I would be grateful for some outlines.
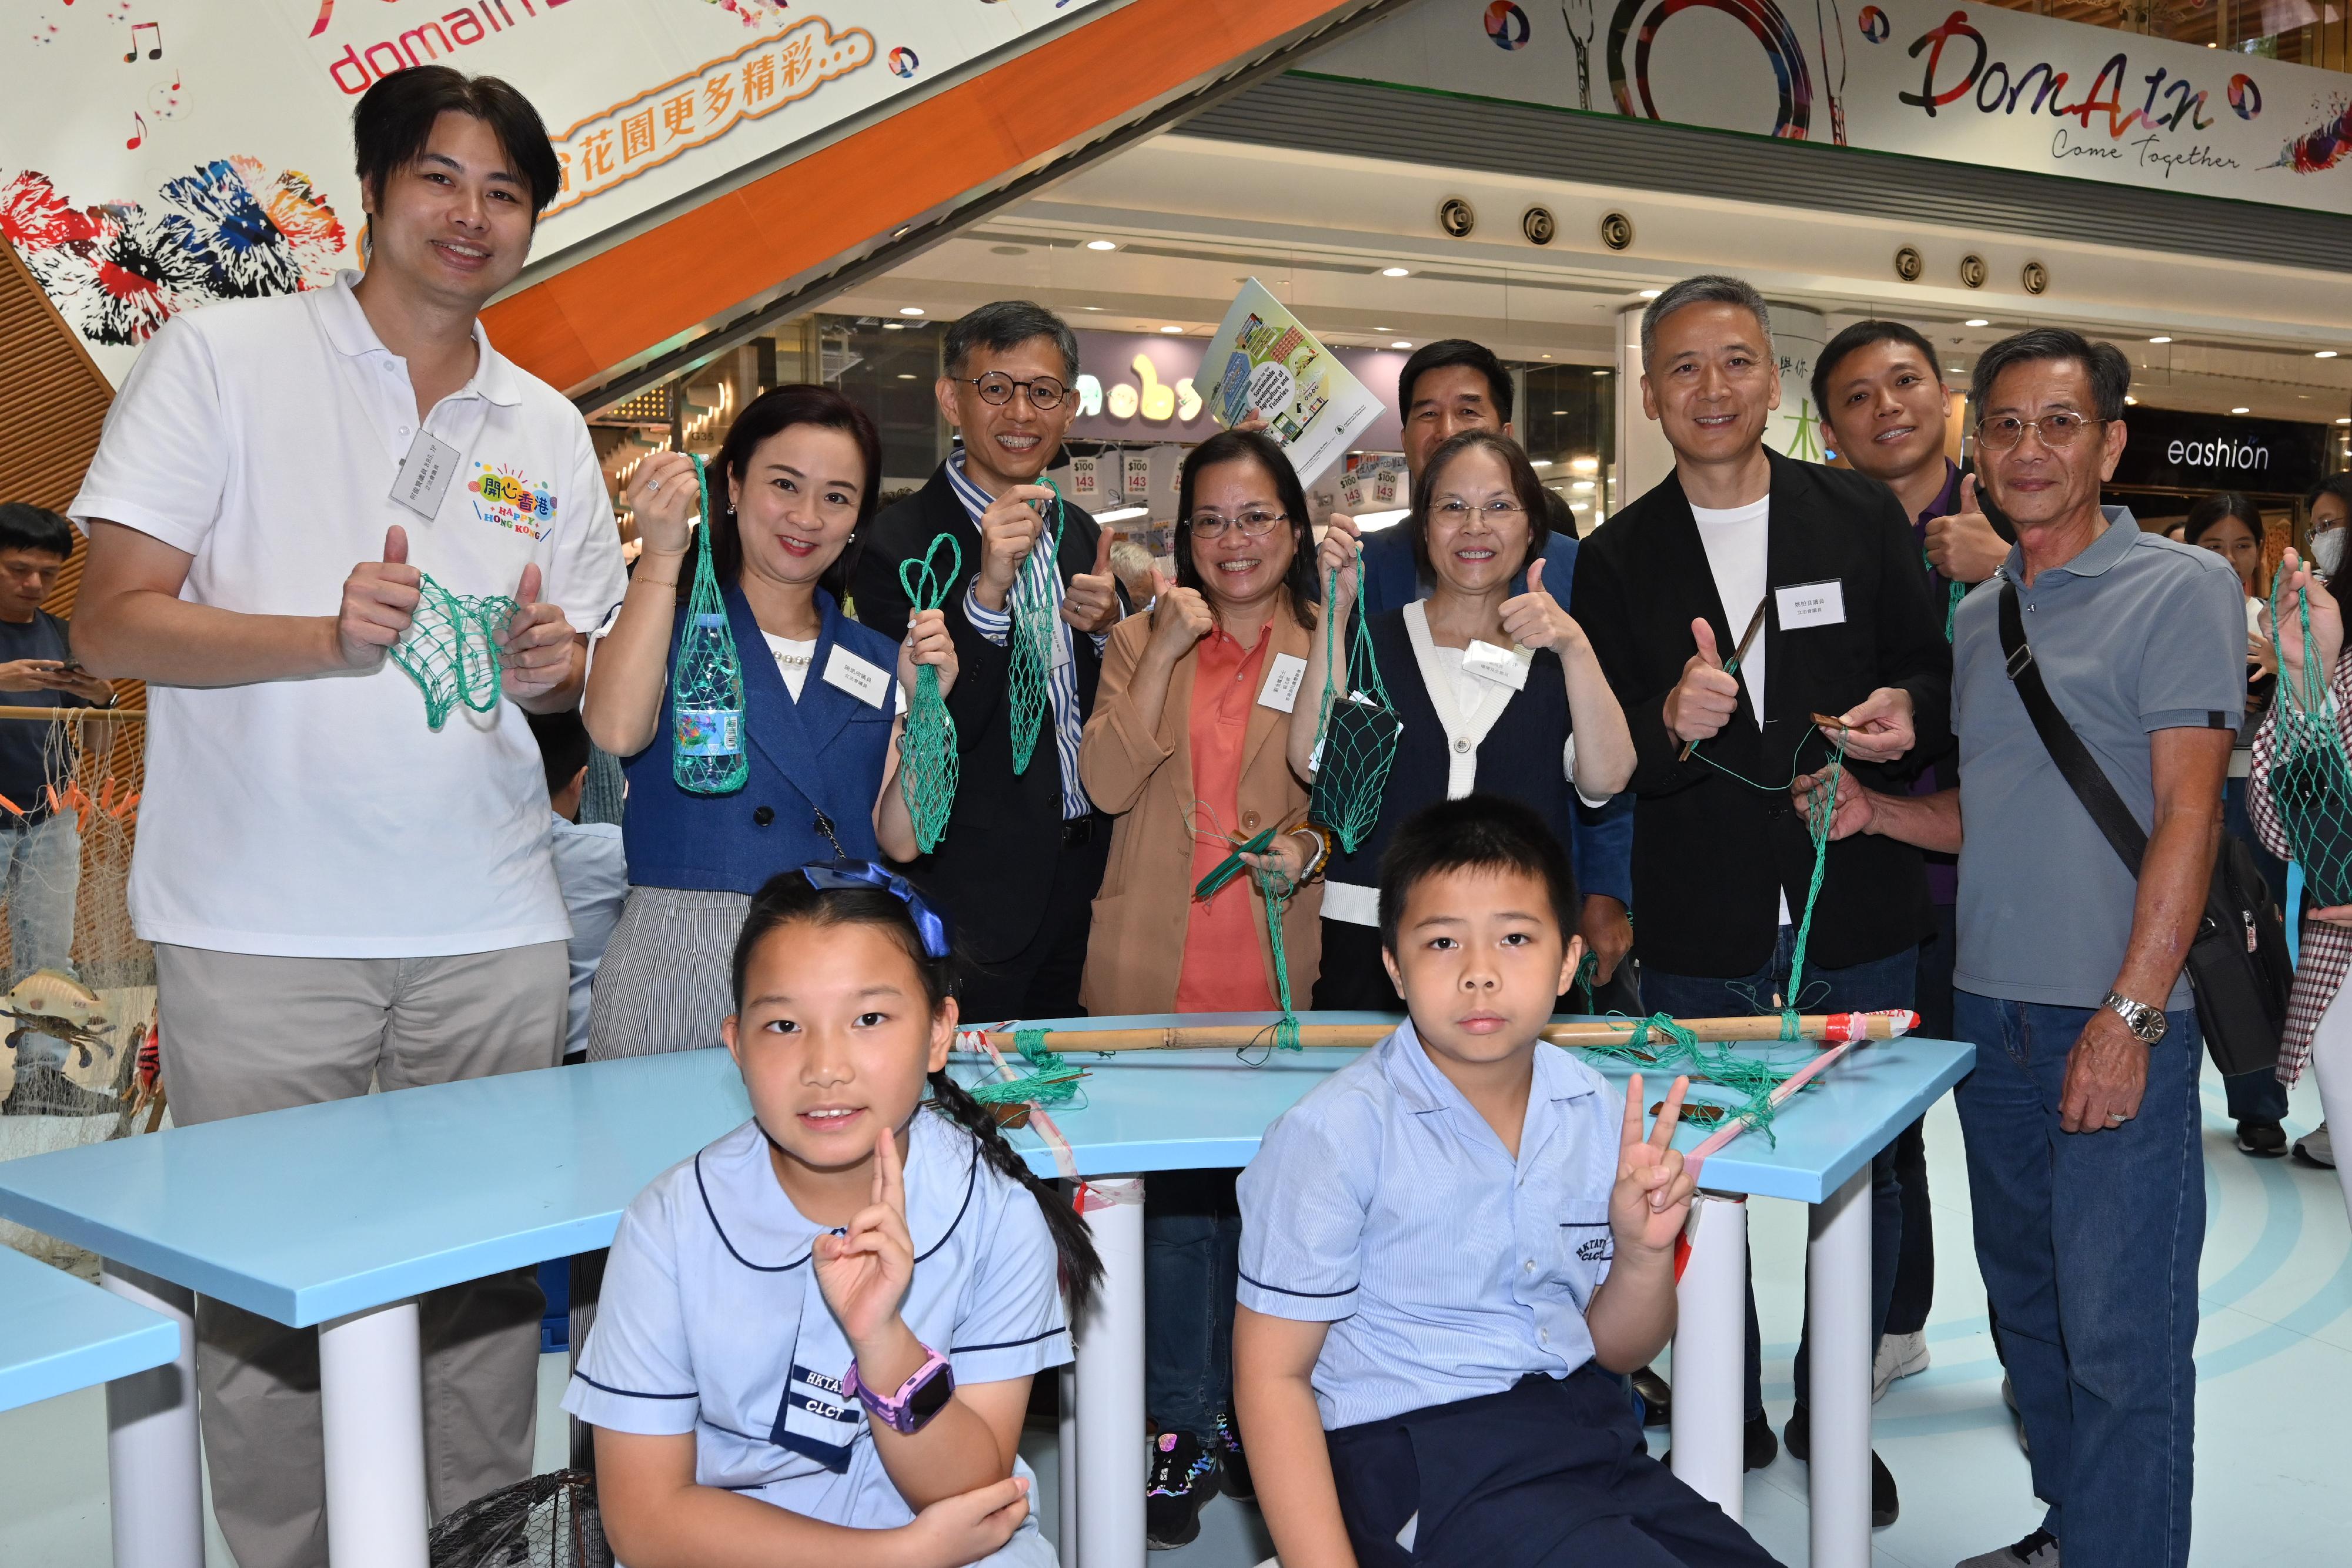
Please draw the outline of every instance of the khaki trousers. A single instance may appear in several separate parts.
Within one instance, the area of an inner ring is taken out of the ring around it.
[[[488,953],[405,959],[275,957],[156,945],[161,1061],[172,1114],[184,1125],[362,1094],[557,1065],[565,1038],[568,979],[565,943],[554,942]],[[317,1336],[207,1298],[197,1310],[199,1411],[217,1522],[241,1568],[324,1568],[328,1562]],[[419,1300],[428,1490],[435,1518],[530,1474],[534,1441],[539,1322],[545,1305],[532,1270],[523,1269],[433,1292]]]

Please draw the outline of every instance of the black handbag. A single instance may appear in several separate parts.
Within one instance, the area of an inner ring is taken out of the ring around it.
[[[2293,977],[2282,919],[2248,847],[2226,831],[2221,837],[2206,907],[2186,963],[2202,1036],[2216,1068],[2226,1075],[2275,1066]],[[2053,763],[2092,820],[2137,881],[2147,846],[2147,834],[2049,694],[2024,634],[2016,586],[2004,580],[2000,598],[2000,634],[2008,674]]]

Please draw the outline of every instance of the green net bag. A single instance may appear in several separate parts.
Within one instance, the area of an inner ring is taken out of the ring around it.
[[[1310,766],[1315,777],[1309,809],[1310,819],[1332,831],[1344,852],[1353,853],[1377,823],[1386,779],[1394,762],[1402,725],[1391,704],[1377,664],[1366,617],[1357,606],[1351,646],[1342,664],[1338,649],[1337,617],[1328,610],[1336,601],[1338,571],[1327,572],[1325,630],[1326,681],[1318,720],[1318,738]]]
[[[960,779],[956,726],[945,704],[937,665],[918,664],[900,753],[898,784],[911,820],[919,852],[929,854],[946,830]],[[938,609],[961,576],[961,549],[953,535],[938,535],[923,559],[901,561],[898,576],[913,613]],[[936,570],[942,545],[949,552],[945,572]]]
[[[2352,768],[2339,732],[2326,672],[2307,653],[2301,673],[2280,669],[2268,787],[2283,831],[2302,866],[2315,905],[2325,907],[2352,902]],[[2307,593],[2297,589],[2291,602],[2283,593],[2284,572],[2273,592],[2273,623],[2274,631],[2290,612],[2297,615],[2305,650],[2313,649]]]
[[[418,686],[424,697],[429,727],[437,733],[458,705],[477,712],[489,712],[499,700],[502,665],[498,638],[519,608],[514,599],[502,596],[479,597],[454,594],[427,575],[420,575],[420,600],[407,631],[389,653],[393,661]]]
[[[1054,658],[1055,611],[1049,579],[1056,569],[1063,529],[1063,503],[1058,487],[1048,476],[1044,483],[1055,493],[1051,528],[1042,528],[1032,556],[1022,563],[1011,598],[1012,618],[1009,680],[1014,773],[1024,773],[1031,761],[1049,702],[1048,684]],[[1042,572],[1031,570],[1041,553],[1045,560]]]
[[[717,582],[709,531],[709,499],[705,460],[698,455],[693,458],[699,494],[701,538],[696,554],[695,583],[680,630],[673,672],[673,779],[680,789],[698,794],[720,795],[741,789],[748,779],[742,669],[725,603]]]

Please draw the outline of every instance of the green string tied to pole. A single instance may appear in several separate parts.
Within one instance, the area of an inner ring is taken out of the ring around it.
[[[1286,873],[1253,867],[1254,876],[1265,903],[1269,952],[1276,981],[1279,1004],[1283,1015],[1275,1027],[1274,1046],[1276,1051],[1301,1051],[1300,1022],[1295,1012],[1285,949],[1283,923],[1287,904],[1296,892],[1296,884]],[[1271,840],[1271,829],[1265,838]]]
[[[429,728],[437,733],[458,705],[483,714],[494,708],[501,697],[502,657],[498,641],[519,607],[513,599],[502,596],[456,595],[427,575],[420,575],[420,599],[407,631],[390,651],[391,660],[418,686],[424,697]]]
[[[711,544],[709,490],[705,459],[698,454],[692,457],[699,498],[698,530],[694,585],[678,636],[673,671],[673,779],[680,789],[696,794],[722,795],[742,789],[750,776],[744,722],[745,701],[742,666],[715,571]]]
[[[1047,1031],[1042,1029],[1023,1029],[1014,1030],[1015,1051],[1033,1071],[1025,1076],[980,1085],[968,1091],[974,1101],[988,1105],[1016,1103],[1055,1105],[1071,1103],[1078,1094],[1079,1070],[1071,1067],[1065,1057],[1045,1048]]]
[[[1048,475],[1043,481],[1055,496],[1052,528],[1041,527],[1040,537],[1016,575],[1011,597],[1011,655],[1008,680],[1014,773],[1024,773],[1030,764],[1050,701],[1049,682],[1054,658],[1055,612],[1049,581],[1057,566],[1064,525],[1064,503],[1058,486]]]
[[[2284,833],[2304,872],[2315,907],[2352,903],[2352,758],[2347,758],[2330,689],[2331,671],[2321,669],[2315,656],[2307,590],[2296,589],[2294,595],[2305,656],[2300,673],[2281,668],[2267,786]],[[2272,594],[2273,632],[2283,624],[2286,604],[2284,571],[2274,579]]]
[[[901,795],[909,813],[919,853],[931,853],[947,829],[960,779],[957,728],[944,700],[938,666],[917,664],[901,749],[898,779]],[[953,534],[937,535],[923,559],[901,561],[898,575],[914,613],[938,610],[961,577],[961,549]],[[937,569],[941,546],[947,547],[948,563],[944,573]]]
[[[1338,570],[1328,570],[1325,596],[1325,682],[1318,724],[1318,741],[1309,769],[1315,775],[1308,817],[1331,831],[1343,852],[1352,855],[1377,825],[1386,781],[1397,754],[1402,726],[1384,688],[1370,638],[1368,617],[1356,605],[1351,646],[1344,660],[1339,654],[1337,616],[1331,610],[1337,596]]]

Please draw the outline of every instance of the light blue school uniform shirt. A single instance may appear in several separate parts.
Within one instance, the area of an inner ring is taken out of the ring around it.
[[[1595,1354],[1583,1313],[1614,1255],[1607,1206],[1616,1170],[1623,1103],[1593,1070],[1560,1049],[1538,1043],[1517,1160],[1458,1089],[1435,1068],[1409,1020],[1362,1058],[1333,1074],[1273,1124],[1241,1178],[1240,1303],[1262,1314],[1331,1324],[1311,1379],[1327,1431],[1507,1391],[1529,1373],[1565,1378]]]
[[[795,1400],[808,1397],[809,1374],[837,1380],[845,1364],[802,1367],[805,1346],[844,1344],[815,1283],[810,1248],[824,1228],[800,1216],[776,1182],[762,1131],[751,1121],[658,1176],[625,1210],[611,1250],[597,1315],[562,1406],[591,1425],[635,1434],[694,1436],[697,1484],[747,1493],[804,1516],[847,1527],[894,1528],[914,1517],[882,1465],[859,1403],[827,1407],[856,1421],[844,1469],[775,1442],[790,1381]],[[985,1164],[969,1134],[928,1108],[913,1119],[904,1179],[916,1268],[901,1315],[919,1340],[948,1355],[960,1386],[1026,1376],[1071,1360],[1055,1244],[1034,1196]],[[1032,1515],[991,1562],[1002,1568],[1050,1568],[1055,1559]]]

